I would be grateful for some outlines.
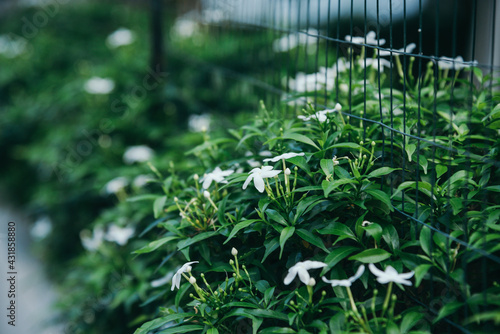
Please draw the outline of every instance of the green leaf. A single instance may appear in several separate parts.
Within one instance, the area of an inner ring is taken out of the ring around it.
[[[368,174],[368,178],[374,177],[378,177],[390,174],[391,173],[396,170],[400,170],[400,168],[381,167],[375,170]]]
[[[423,226],[421,230],[419,239],[422,250],[429,256],[431,256],[431,246],[432,241],[431,234],[431,230],[428,226]]]
[[[181,250],[193,244],[219,234],[219,233],[215,231],[211,231],[209,232],[204,232],[197,235],[195,237],[186,239],[181,241],[177,244],[178,250]]]
[[[351,183],[358,183],[358,181],[354,179],[337,179],[339,180],[332,181],[328,181],[324,180],[322,183],[322,187],[324,192],[324,198],[328,197],[329,193],[330,193],[337,188],[342,185]]]
[[[327,179],[331,176],[332,176],[334,171],[334,167],[333,160],[331,159],[321,159],[320,164],[321,167],[323,171],[327,178]]]
[[[346,236],[352,239],[357,241],[357,239],[355,235],[350,228],[345,225],[345,224],[335,221],[335,222],[330,223],[330,225],[318,231],[321,234],[330,234],[340,236]]]
[[[422,280],[425,275],[433,265],[429,264],[421,264],[414,269],[415,275],[415,287],[419,287],[420,284]]]
[[[378,200],[386,204],[389,208],[391,212],[395,210],[394,209],[391,203],[391,202],[390,198],[388,194],[380,190],[374,189],[366,189],[365,192],[373,197],[373,198]]]
[[[149,200],[154,200],[158,198],[158,196],[153,194],[143,194],[141,195],[140,195],[129,197],[125,200],[128,202],[133,202]]]
[[[288,131],[286,131],[283,135],[282,139],[289,139],[304,143],[314,147],[319,150],[320,148],[308,137],[304,135]]]
[[[314,245],[318,247],[327,253],[331,253],[326,248],[321,238],[308,231],[304,229],[298,229],[296,232],[298,236],[309,243]]]
[[[259,220],[255,219],[250,219],[252,220],[245,220],[235,225],[235,226],[226,240],[223,244],[225,244],[231,239],[241,230],[245,228]]]
[[[282,225],[287,226],[288,226],[288,223],[284,217],[279,213],[275,210],[269,209],[267,209],[266,212],[270,220],[274,221]]]
[[[207,330],[206,334],[219,334],[219,331],[215,328],[211,328]]]
[[[359,261],[363,263],[377,263],[382,261],[390,257],[391,255],[390,253],[382,249],[369,249],[350,257],[349,256],[349,260],[354,260]]]
[[[322,196],[310,196],[301,200],[297,206],[296,212],[294,218],[294,223],[303,215],[310,211],[317,205],[325,201],[327,201],[322,198]]]
[[[270,328],[263,329],[263,330],[258,333],[260,334],[293,334],[297,333],[296,331],[291,328],[285,327],[268,327]]]
[[[310,169],[305,158],[302,156],[299,156],[295,157],[287,159],[286,160],[297,166],[308,174],[310,174]]]
[[[287,240],[293,235],[295,231],[295,227],[291,226],[288,226],[283,229],[281,233],[279,242],[280,244],[280,254],[279,258],[281,259],[282,253],[284,249],[284,246]]]
[[[163,196],[159,197],[155,200],[153,205],[154,217],[156,220],[163,212],[163,208],[167,199],[167,196]]]
[[[203,330],[205,326],[197,325],[183,325],[179,326],[171,327],[160,332],[157,333],[159,334],[172,334],[185,333]]]
[[[279,247],[279,239],[278,237],[274,237],[276,238],[268,239],[265,242],[264,240],[264,245],[266,250],[262,260],[261,261],[262,264],[268,256]]]
[[[448,169],[447,166],[443,165],[436,165],[436,178],[440,178],[443,174],[447,172]]]
[[[461,308],[464,304],[463,302],[453,301],[455,302],[450,302],[445,304],[440,310],[437,317],[433,320],[433,324],[437,323],[440,320],[454,313]]]
[[[167,243],[173,240],[179,239],[179,237],[177,236],[170,236],[163,238],[149,243],[148,245],[141,248],[133,252],[133,254],[142,254],[151,252],[157,249],[166,243]]]
[[[399,236],[397,232],[395,227],[393,225],[389,225],[385,227],[384,228],[382,234],[384,241],[388,244],[392,251],[399,249],[400,244],[399,240]]]
[[[145,323],[133,333],[136,334],[147,334],[151,331],[160,327],[166,324],[166,323],[189,317],[195,316],[195,314],[193,313],[175,313],[167,316],[155,319],[151,321]]]
[[[405,150],[408,156],[408,159],[410,163],[412,160],[412,156],[416,149],[416,145],[414,144],[409,144],[405,146]]]
[[[350,246],[340,246],[340,247],[333,249],[327,257],[326,257],[324,262],[327,263],[328,266],[323,269],[321,275],[323,275],[327,272],[342,260],[351,254],[359,249],[358,247]]]
[[[409,332],[420,320],[424,318],[425,314],[421,312],[411,311],[411,312],[406,313],[401,322],[400,331],[402,333],[409,333]]]
[[[373,237],[377,244],[378,246],[380,243],[380,242],[382,235],[382,228],[379,224],[375,223],[373,223],[362,228],[367,232],[367,234]]]
[[[419,155],[419,164],[423,169],[424,170],[424,174],[427,174],[428,166],[428,162],[424,155]]]

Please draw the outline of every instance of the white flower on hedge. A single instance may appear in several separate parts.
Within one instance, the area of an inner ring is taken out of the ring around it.
[[[379,56],[390,56],[392,52],[397,52],[393,54],[395,55],[393,56],[398,56],[403,54],[401,53],[411,53],[415,50],[416,46],[416,44],[415,43],[411,43],[406,46],[406,51],[405,48],[404,48],[396,50],[379,50]]]
[[[85,91],[91,94],[108,94],[114,89],[115,85],[114,80],[107,78],[93,77],[86,81],[86,82],[84,86]]]
[[[43,217],[38,218],[32,227],[30,231],[30,233],[31,237],[37,240],[41,240],[48,236],[51,233],[52,229],[52,223],[49,217],[45,216],[41,216]]]
[[[93,252],[97,250],[102,243],[104,239],[104,230],[100,227],[96,227],[92,233],[90,231],[86,230],[80,232],[80,236],[83,247],[87,250]]]
[[[366,37],[355,37],[350,35],[346,35],[345,38],[346,41],[352,41],[352,43],[361,44],[375,45],[379,45],[381,46],[385,44],[385,39],[381,39],[377,40],[376,37],[376,33],[373,31],[371,31],[367,33]]]
[[[453,69],[457,70],[457,71],[465,68],[469,68],[471,66],[475,66],[478,64],[477,61],[469,62],[464,62],[464,60],[462,56],[457,56],[456,58],[442,57],[439,58],[438,63],[438,67],[443,70],[448,70]]]
[[[415,275],[413,271],[406,273],[402,273],[400,274],[390,265],[383,271],[379,269],[372,263],[370,263],[369,266],[370,271],[377,277],[377,281],[382,284],[386,284],[390,282],[393,282],[409,286],[412,286],[412,282],[408,280]]]
[[[273,158],[269,158],[262,160],[265,162],[275,162],[279,161],[283,159],[285,160],[291,158],[299,156],[303,156],[306,154],[304,153],[296,153],[290,152],[292,153],[285,153],[281,155],[277,156]]]
[[[308,260],[306,261],[297,263],[288,270],[288,273],[284,280],[284,285],[289,285],[297,275],[302,282],[307,285],[310,283],[311,278],[307,270],[322,268],[327,266],[327,264],[319,261],[312,261]]]
[[[322,280],[326,283],[331,284],[332,287],[340,286],[349,287],[351,286],[353,282],[360,278],[364,272],[366,266],[362,265],[360,265],[354,276],[348,278],[348,279],[339,280],[333,279],[335,280],[329,280],[322,276]]]
[[[14,58],[22,54],[26,51],[28,45],[27,41],[23,38],[14,37],[14,35],[10,36],[5,34],[6,35],[0,35],[0,54],[1,54],[8,58]]]
[[[151,181],[154,181],[154,179],[152,176],[148,175],[141,174],[141,175],[136,176],[133,181],[133,186],[137,188],[141,188]]]
[[[188,121],[188,126],[190,131],[195,132],[204,132],[210,130],[211,118],[210,114],[202,114],[200,115],[190,115]]]
[[[212,172],[205,174],[203,178],[200,181],[200,183],[203,182],[202,186],[204,189],[208,189],[212,182],[213,180],[217,183],[228,183],[225,179],[225,177],[230,175],[235,172],[232,170],[227,170],[223,171],[220,167],[216,167]]]
[[[191,264],[196,263],[200,263],[197,261],[193,261],[186,263],[180,268],[177,271],[174,275],[172,279],[172,285],[171,290],[172,292],[175,288],[179,289],[180,285],[181,277],[183,273],[192,271],[191,270]]]
[[[119,191],[127,186],[129,182],[128,181],[125,177],[118,177],[111,180],[105,185],[105,189],[106,193],[110,194],[119,192]]]
[[[111,242],[115,242],[121,246],[124,246],[128,241],[134,234],[135,232],[135,228],[133,227],[123,227],[123,228],[115,225],[111,225],[108,229],[107,233],[104,236],[106,240]]]
[[[245,181],[243,185],[243,189],[246,189],[249,184],[253,179],[254,185],[257,190],[262,193],[265,189],[265,185],[264,178],[271,178],[277,176],[282,170],[273,170],[273,166],[264,166],[261,168],[256,168],[252,169],[249,173],[250,174]]]
[[[134,34],[131,30],[124,28],[119,28],[119,29],[115,31],[108,36],[106,40],[106,44],[111,48],[116,48],[120,46],[127,45],[128,45],[134,42],[135,38]]]
[[[136,162],[143,162],[151,160],[154,155],[154,151],[149,147],[145,145],[139,145],[135,146],[131,146],[127,148],[123,156],[123,159],[126,164],[132,164]]]
[[[337,109],[328,109],[320,111],[319,111],[312,115],[308,116],[301,115],[297,116],[300,119],[306,121],[308,121],[312,119],[316,119],[320,122],[322,123],[328,120],[327,114],[332,113],[338,111]]]
[[[150,285],[154,288],[165,285],[167,283],[171,280],[174,274],[173,272],[169,272],[168,274],[163,277],[156,280],[151,281]]]
[[[379,58],[373,59],[375,58],[368,58],[368,59],[360,59],[358,60],[358,64],[363,68],[365,68],[365,60],[366,60],[366,68],[372,67],[370,68],[375,69],[379,68],[380,73],[384,71],[384,67],[391,68],[391,62],[385,59]],[[380,68],[379,65],[379,60],[380,62]]]

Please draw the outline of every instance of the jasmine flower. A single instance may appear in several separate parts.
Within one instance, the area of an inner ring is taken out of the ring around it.
[[[202,186],[204,189],[208,189],[213,180],[217,183],[226,183],[228,182],[224,179],[227,175],[228,176],[235,172],[233,170],[229,170],[223,171],[221,168],[217,167],[210,173],[204,175],[204,176],[200,181],[200,183],[203,182]]]
[[[124,246],[133,235],[135,232],[135,228],[133,227],[126,227],[122,228],[118,226],[114,225],[110,226],[105,236],[104,236],[107,241],[115,242],[121,246]]]
[[[288,273],[284,280],[284,285],[289,285],[298,274],[299,278],[304,284],[309,285],[311,278],[307,270],[313,269],[324,268],[328,264],[318,261],[312,261],[308,260],[306,261],[297,263],[289,269]]]
[[[116,193],[128,185],[128,180],[124,177],[118,177],[109,181],[105,186],[105,192],[109,194]]]
[[[108,78],[93,77],[86,81],[86,82],[84,86],[85,91],[90,94],[108,94],[114,89],[115,85],[114,81]]]
[[[271,178],[277,176],[282,170],[273,170],[273,166],[264,166],[261,168],[255,168],[250,171],[249,175],[245,181],[242,188],[246,189],[248,185],[253,179],[254,185],[257,190],[262,193],[265,189],[265,185],[264,180],[266,178]]]
[[[284,160],[298,156],[303,156],[306,154],[304,153],[296,153],[290,152],[292,153],[285,153],[281,155],[277,156],[273,158],[269,158],[262,160],[265,162],[276,162],[282,159]]]
[[[178,290],[180,286],[181,276],[182,274],[186,272],[190,272],[192,268],[191,265],[191,264],[196,263],[200,263],[197,261],[193,261],[186,263],[179,269],[177,271],[174,275],[172,279],[172,286],[171,291],[173,291],[177,286]]]
[[[132,146],[127,148],[123,156],[123,159],[126,164],[132,164],[136,162],[144,162],[152,159],[154,152],[151,148],[145,145],[138,145],[136,146]]]
[[[108,36],[106,40],[106,44],[111,48],[116,48],[120,46],[132,44],[135,39],[135,37],[132,31],[128,29],[124,28],[119,28],[119,29],[115,31]]]
[[[383,50],[379,50],[378,55],[381,56],[390,56],[392,52],[397,52],[393,55],[397,56],[403,53],[411,53],[415,50],[416,46],[416,44],[415,43],[411,43],[404,48],[397,50],[389,50],[387,51]]]
[[[104,238],[104,230],[100,227],[96,227],[92,233],[91,232],[87,230],[81,231],[80,236],[83,247],[87,250],[92,252],[97,250],[102,243]]]
[[[393,282],[409,286],[413,283],[407,279],[413,277],[414,273],[413,271],[406,273],[399,274],[393,267],[389,265],[384,271],[379,270],[373,263],[370,263],[369,266],[370,271],[377,277],[377,281],[382,284],[386,284],[392,282]]]
[[[376,40],[376,33],[373,31],[371,31],[367,33],[366,37],[355,37],[350,35],[346,35],[345,38],[346,41],[350,41],[350,42],[358,44],[379,45],[381,46],[385,44],[385,39]]]
[[[365,267],[364,265],[360,265],[354,276],[348,278],[348,279],[339,280],[333,279],[335,280],[329,280],[322,276],[322,280],[326,283],[331,284],[332,287],[340,286],[349,287],[351,286],[353,282],[360,278],[363,273],[364,273]]]

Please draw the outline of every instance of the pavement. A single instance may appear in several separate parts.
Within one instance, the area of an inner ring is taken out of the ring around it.
[[[0,334],[64,334],[64,325],[56,324],[54,320],[57,315],[53,308],[53,304],[57,301],[57,293],[55,287],[46,277],[43,263],[31,252],[32,242],[29,231],[30,227],[28,218],[5,202],[0,200],[0,268],[1,276],[0,287]],[[14,250],[9,248],[11,241],[8,240],[9,226],[15,228],[15,258],[8,258],[9,252]],[[8,260],[15,260],[9,264]]]

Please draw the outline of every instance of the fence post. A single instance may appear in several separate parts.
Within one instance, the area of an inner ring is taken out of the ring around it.
[[[163,42],[162,17],[162,0],[150,0],[151,20],[151,68],[157,71],[162,71],[165,65],[164,62],[163,47],[164,49]]]

